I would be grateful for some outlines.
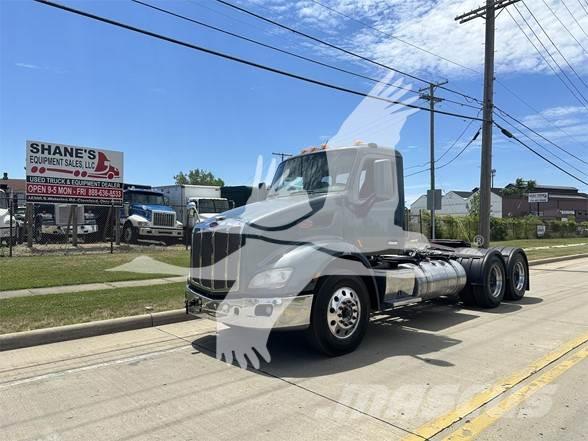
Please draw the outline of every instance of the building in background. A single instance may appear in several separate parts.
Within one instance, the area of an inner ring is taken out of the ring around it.
[[[575,218],[577,222],[588,221],[588,194],[579,192],[577,188],[573,187],[557,186],[538,184],[534,188],[533,193],[548,193],[548,202],[538,203],[528,203],[528,194],[505,196],[503,198],[503,215],[510,217],[520,217],[530,215],[535,215],[547,220],[564,219]],[[506,188],[514,186],[510,184]]]
[[[435,212],[440,215],[465,216],[469,215],[470,205],[473,197],[478,191],[477,187],[471,191],[449,191],[442,196],[442,209]],[[493,188],[491,196],[491,215],[494,217],[503,217],[501,189]],[[427,199],[426,195],[422,195],[410,206],[411,212],[415,214],[422,210],[427,210]]]

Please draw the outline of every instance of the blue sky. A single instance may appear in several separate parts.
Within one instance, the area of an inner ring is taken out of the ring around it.
[[[211,170],[230,184],[248,184],[254,176],[257,154],[269,158],[272,152],[294,152],[332,137],[362,99],[281,77],[109,26],[26,0],[4,0],[0,2],[0,171],[7,171],[11,177],[24,177],[25,140],[32,139],[121,150],[125,153],[125,181],[158,185],[171,183],[176,172],[198,167]],[[502,14],[497,25],[497,78],[572,137],[553,127],[497,84],[496,103],[578,156],[587,158],[588,114],[554,76],[507,15]],[[479,98],[482,90],[482,76],[456,67],[333,14],[309,1],[258,0],[239,4],[427,79],[449,79],[448,86]],[[483,54],[483,24],[480,19],[463,26],[453,22],[453,16],[478,2],[443,0],[392,1],[381,11],[381,2],[332,0],[326,3],[383,29],[479,71]],[[374,86],[367,81],[337,73],[220,35],[127,1],[64,1],[65,4],[256,61],[367,92]],[[271,27],[210,0],[153,2],[154,4],[362,74],[382,78],[387,72],[318,46],[309,41]],[[549,184],[583,186],[495,133],[494,160],[497,187],[504,185],[520,176]],[[416,112],[402,125],[396,147],[404,154],[406,167],[426,163],[429,154],[428,113]],[[468,190],[479,184],[479,143],[475,143],[454,163],[438,171],[437,184],[444,190]],[[588,82],[586,53],[561,29],[549,11],[533,3],[533,9],[579,74]],[[460,119],[438,115],[435,123],[438,153],[451,145],[467,123]],[[407,199],[413,200],[429,186],[427,172],[406,179]],[[584,47],[588,48],[588,39],[562,10],[561,17]],[[445,159],[453,157],[476,130],[479,123],[474,123]],[[475,115],[474,110],[443,102],[439,109]],[[586,173],[585,165],[559,152],[552,159],[564,158]],[[588,16],[577,6],[580,23],[588,31]],[[417,89],[424,84],[404,79],[403,85]],[[446,98],[461,99],[456,95],[442,93]],[[585,86],[577,81],[578,86],[588,96]]]

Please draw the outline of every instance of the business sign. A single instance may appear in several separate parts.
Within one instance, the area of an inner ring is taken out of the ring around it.
[[[26,141],[26,202],[61,203],[91,205],[122,205],[123,193],[123,153],[115,151],[80,146],[76,146],[35,141]]]
[[[549,194],[547,193],[529,193],[528,196],[528,202],[531,203],[545,203],[549,201]]]

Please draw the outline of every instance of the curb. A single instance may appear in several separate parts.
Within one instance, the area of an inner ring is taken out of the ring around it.
[[[534,266],[543,264],[554,263],[564,261],[577,259],[584,258],[588,258],[588,253],[581,253],[583,254],[579,254],[564,256],[549,258],[542,259],[529,261],[529,266]]]
[[[0,335],[0,352],[21,348],[34,346],[107,334],[152,327],[191,320],[196,318],[186,314],[185,309],[174,310],[148,314],[77,324]]]

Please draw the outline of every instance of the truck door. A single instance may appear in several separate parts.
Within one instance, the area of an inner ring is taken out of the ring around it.
[[[376,199],[375,190],[374,163],[378,160],[390,159],[391,163],[393,176],[396,177],[396,169],[395,162],[392,158],[368,155],[363,158],[358,169],[353,186],[351,210],[352,214],[352,221],[348,224],[353,230],[349,232],[350,237],[356,237],[355,244],[366,254],[376,254],[384,250],[397,248],[402,242],[403,232],[401,227],[395,225],[395,215],[399,200],[397,187],[394,190],[392,199],[382,200]],[[394,177],[393,182],[398,182]]]

